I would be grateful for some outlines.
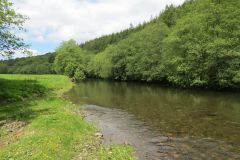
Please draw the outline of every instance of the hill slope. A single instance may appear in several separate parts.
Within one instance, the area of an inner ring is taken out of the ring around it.
[[[54,64],[57,73],[63,74],[67,75],[77,81],[87,78],[96,78],[129,81],[137,81],[156,82],[164,84],[170,84],[179,87],[188,88],[192,87],[197,88],[236,89],[240,89],[240,9],[240,1],[232,0],[227,1],[219,0],[187,0],[182,6],[167,6],[164,12],[158,17],[149,22],[134,28],[110,35],[104,36],[84,43],[79,46],[76,42],[72,40],[62,43],[60,47],[56,49],[56,57]]]
[[[62,68],[60,73],[66,74],[75,79],[88,77],[100,78],[118,80],[151,81],[171,84],[179,87],[183,87],[187,88],[191,87],[210,88],[224,89],[229,88],[235,89],[240,87],[240,43],[239,39],[240,35],[240,1],[231,0],[227,1],[219,0],[189,0],[179,7],[168,6],[164,12],[158,17],[149,23],[143,26],[140,30],[131,33],[125,38],[112,44],[106,41],[108,45],[104,44],[107,48],[98,50],[101,52],[84,59],[84,48],[75,53],[82,56],[81,61],[69,58],[64,68]],[[63,66],[61,62],[65,61],[62,55],[67,54],[71,57],[71,54],[68,49],[69,44],[73,48],[78,46],[72,40],[61,45],[57,53],[57,60],[55,64]],[[100,41],[104,42],[104,38],[91,41],[97,49]],[[75,71],[78,73],[74,78]]]

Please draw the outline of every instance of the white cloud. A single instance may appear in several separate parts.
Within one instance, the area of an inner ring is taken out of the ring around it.
[[[23,57],[34,56],[38,55],[38,51],[33,49],[27,49],[27,52],[29,53],[24,53],[24,51],[22,50],[16,50],[12,58],[19,58]]]
[[[156,16],[164,9],[167,4],[173,4],[177,5],[181,4],[185,0],[13,0],[13,1],[20,12],[28,16],[31,19],[26,22],[25,27],[28,31],[23,37],[27,40],[41,42],[59,42],[73,38],[81,42],[106,34],[119,31],[129,27],[130,23],[137,24],[144,21],[149,20],[151,16]]]
[[[6,60],[10,58],[11,59],[26,57],[31,56],[35,56],[39,55],[38,51],[33,49],[26,49],[25,51],[20,49],[16,50],[14,50],[14,54],[11,56],[13,57],[3,56],[0,54],[0,60]]]

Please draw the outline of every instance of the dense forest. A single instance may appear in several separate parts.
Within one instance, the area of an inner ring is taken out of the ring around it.
[[[43,60],[49,65],[43,65],[48,68],[42,70],[48,72],[38,72],[37,70],[29,72],[22,68],[36,68],[29,65],[39,66],[28,61],[28,58],[2,62],[0,69],[1,73],[19,73],[52,73],[55,71],[59,74],[65,74],[77,81],[87,78],[96,78],[126,81],[134,81],[157,82],[164,84],[168,84],[179,87],[188,88],[192,87],[197,88],[232,89],[240,89],[240,1],[232,0],[189,0],[180,6],[167,6],[165,10],[157,17],[149,22],[124,31],[95,39],[79,45],[73,39],[62,43],[56,50],[56,55],[53,67],[51,67],[53,61],[46,57]],[[17,65],[16,69],[12,69]]]
[[[55,57],[55,54],[53,53],[49,53],[44,55],[24,58],[11,59],[6,61],[0,61],[0,73],[11,74],[53,74],[55,73],[53,65]]]
[[[143,24],[139,24],[137,27],[133,27],[132,23],[131,25],[130,23],[130,28],[127,29],[117,33],[112,33],[114,34],[107,35],[97,38],[93,40],[88,41],[79,45],[83,49],[93,53],[98,53],[103,51],[110,45],[116,44],[117,43],[122,40],[127,38],[130,34],[138,32],[145,28],[146,25],[153,22],[153,21],[146,23],[145,21]]]

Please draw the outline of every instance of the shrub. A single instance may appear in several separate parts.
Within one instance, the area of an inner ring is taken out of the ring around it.
[[[71,79],[74,75],[74,73],[77,68],[77,64],[73,63],[70,63],[66,66],[64,74],[70,77]]]
[[[82,67],[78,67],[75,72],[74,77],[74,81],[79,82],[86,79],[86,75],[85,74]]]

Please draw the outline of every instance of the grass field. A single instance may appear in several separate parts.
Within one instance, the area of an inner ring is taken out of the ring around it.
[[[99,139],[95,136],[97,129],[93,126],[85,121],[79,113],[80,108],[60,97],[63,93],[69,90],[74,85],[67,77],[58,75],[0,75],[0,159],[13,160],[29,160],[33,159],[40,160],[49,160],[88,159],[108,159],[119,160],[134,159],[132,147],[124,145],[105,146],[101,144]]]

